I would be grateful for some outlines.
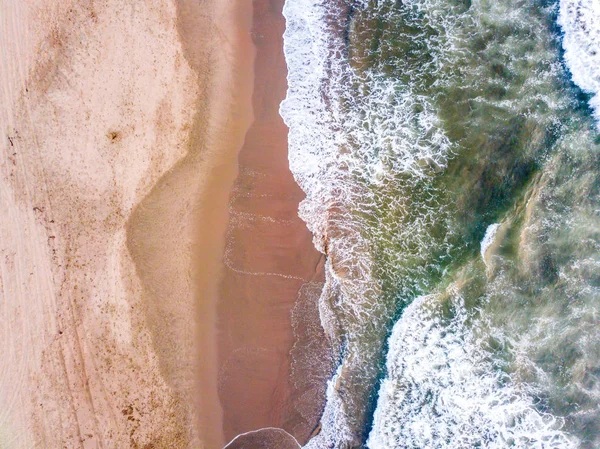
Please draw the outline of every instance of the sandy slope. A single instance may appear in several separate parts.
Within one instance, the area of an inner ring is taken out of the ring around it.
[[[166,347],[171,340],[157,341],[157,333],[166,327],[152,325],[154,285],[141,281],[126,245],[128,221],[134,208],[178,167],[189,149],[190,133],[199,127],[196,112],[206,94],[204,85],[198,83],[198,69],[207,53],[185,51],[179,40],[176,4],[168,0],[45,1],[0,2],[0,275],[0,447],[87,448],[186,448],[194,438],[193,404],[184,399],[190,389],[173,373],[172,359],[182,364],[190,352],[188,322],[168,322],[168,330],[180,325],[174,336],[188,335],[183,347]],[[180,235],[166,255],[170,258],[161,279],[163,285],[176,285],[168,299],[177,294],[179,316],[194,302],[189,280],[192,273],[189,257],[176,264],[171,257],[190,248],[190,226],[180,224],[193,215],[194,203],[178,203],[180,214],[164,220],[164,209],[158,208],[149,216],[163,217],[162,224]],[[183,183],[179,192],[194,192],[202,186]],[[196,169],[208,163],[206,158],[194,161]],[[183,351],[181,357],[164,358],[171,352]],[[144,266],[138,261],[137,269],[143,274]],[[206,69],[200,76],[200,81],[207,79]]]
[[[252,3],[247,0],[214,2],[209,20],[204,20],[209,2],[199,3],[195,0],[183,0],[179,2],[180,28],[186,55],[199,75],[201,84],[206,90],[201,96],[190,136],[188,154],[161,179],[133,213],[129,226],[129,246],[135,259],[144,285],[150,326],[161,363],[161,368],[170,384],[187,398],[196,398],[199,412],[198,423],[207,449],[221,448],[224,444],[221,406],[217,393],[218,372],[216,346],[216,319],[217,285],[221,273],[228,213],[228,198],[237,174],[237,157],[253,118],[252,107],[253,66],[255,51],[250,35],[252,20]],[[203,43],[207,36],[215,36],[216,43]]]

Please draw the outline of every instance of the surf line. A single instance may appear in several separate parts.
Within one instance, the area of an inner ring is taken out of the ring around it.
[[[288,279],[300,280],[304,282],[308,282],[308,280],[302,277],[293,275],[289,275],[281,273],[271,272],[257,272],[246,270],[241,269],[234,267],[230,259],[229,254],[231,250],[228,243],[225,253],[224,258],[224,262],[227,267],[233,271],[240,274],[256,276],[273,276]]]
[[[301,446],[294,436],[293,436],[283,429],[275,427],[266,427],[263,428],[239,434],[226,445],[222,449],[227,449],[231,445],[238,439],[245,436],[254,434],[260,432],[264,430],[271,430],[279,432],[284,434],[288,436],[293,439],[293,440],[297,445],[299,449],[301,449]]]

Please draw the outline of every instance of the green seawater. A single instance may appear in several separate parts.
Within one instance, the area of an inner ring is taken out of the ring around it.
[[[600,140],[584,95],[572,82],[562,54],[557,2],[534,0],[375,0],[344,3],[330,10],[341,16],[333,29],[340,34],[330,80],[323,92],[337,128],[340,155],[332,164],[343,173],[327,230],[329,266],[336,285],[327,303],[335,318],[340,368],[335,379],[337,403],[345,415],[345,431],[320,439],[333,447],[407,448],[600,447]],[[499,225],[488,249],[481,254],[481,242],[490,224]],[[422,364],[423,380],[412,362]],[[468,402],[484,401],[471,409]]]

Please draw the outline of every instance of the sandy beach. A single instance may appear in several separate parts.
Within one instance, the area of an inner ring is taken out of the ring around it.
[[[201,372],[198,361],[200,329],[198,303],[195,260],[202,191],[222,192],[224,200],[207,222],[206,236],[223,235],[227,198],[235,173],[235,159],[251,116],[250,99],[253,59],[246,2],[204,4],[201,13],[185,21],[187,4],[164,1],[40,2],[4,2],[0,5],[1,151],[0,193],[2,197],[0,279],[2,331],[0,335],[0,446],[10,448],[33,447],[96,447],[174,448],[210,446],[212,439],[198,431],[197,379]],[[206,257],[208,274],[220,256],[218,243]],[[209,415],[218,417],[216,399]]]
[[[218,449],[546,447],[566,449],[600,447],[600,330],[598,326],[600,227],[600,69],[598,8],[590,0],[562,0],[551,7],[521,2],[362,2],[299,0],[0,0],[0,449]]]
[[[198,75],[198,83],[206,90],[199,98],[196,115],[191,129],[187,156],[156,184],[151,193],[140,203],[129,223],[130,247],[146,289],[149,323],[164,374],[182,398],[193,398],[188,406],[206,448],[223,447],[221,407],[217,395],[216,314],[216,291],[225,242],[225,229],[228,215],[227,200],[237,173],[237,156],[253,117],[251,103],[255,51],[251,41],[252,4],[243,0],[235,2],[217,2],[200,6],[191,0],[178,3],[179,28],[185,54]]]
[[[302,195],[287,166],[287,130],[277,111],[286,90],[286,68],[282,50],[283,1],[164,1],[129,2],[124,0],[55,2],[35,0],[0,3],[0,100],[1,150],[0,193],[4,213],[0,217],[0,405],[0,448],[220,448],[239,435],[228,447],[295,447],[315,431],[323,405],[325,372],[304,366],[301,357],[326,355],[327,349],[318,321],[317,301],[323,282],[322,257],[313,247],[310,234],[296,212]]]
[[[185,406],[161,371],[147,323],[142,286],[126,244],[126,224],[131,211],[161,177],[184,156],[199,90],[195,73],[187,64],[177,31],[176,6],[169,2],[134,3],[117,0],[104,2],[3,2],[1,6],[2,117],[0,193],[4,212],[0,220],[1,281],[0,404],[0,446],[10,448],[187,447],[193,436]]]

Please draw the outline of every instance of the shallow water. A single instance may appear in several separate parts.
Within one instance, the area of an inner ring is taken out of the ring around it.
[[[306,447],[435,448],[570,447],[591,448],[600,444],[600,335],[597,310],[600,303],[600,173],[597,125],[594,120],[600,73],[593,44],[600,22],[590,14],[600,9],[597,1],[380,0],[358,1],[293,0],[286,3],[287,30],[284,36],[289,88],[280,112],[290,128],[290,167],[307,196],[299,212],[313,232],[316,247],[328,255],[326,286],[320,300],[321,322],[338,355],[336,375],[330,380],[321,431]]]

